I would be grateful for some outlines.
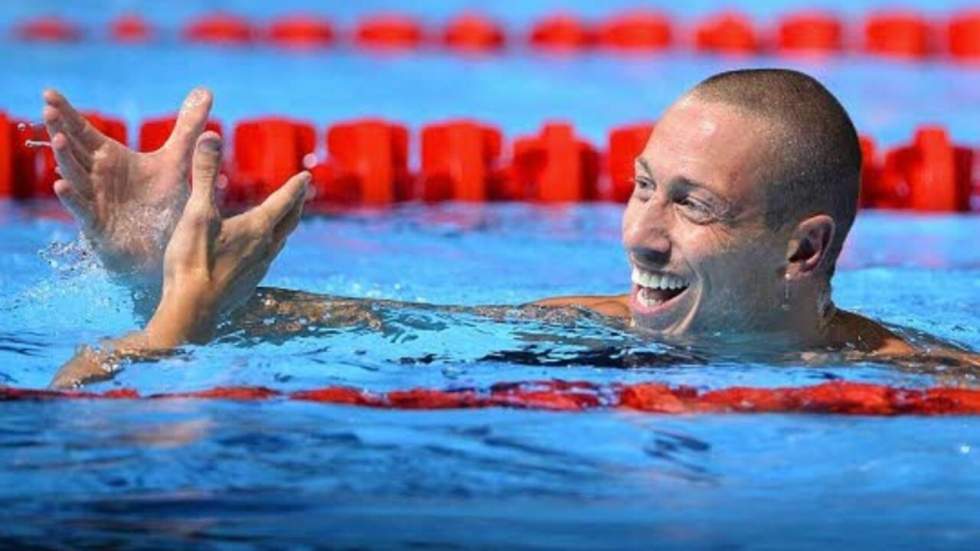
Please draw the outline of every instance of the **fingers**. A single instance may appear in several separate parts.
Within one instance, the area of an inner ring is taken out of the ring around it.
[[[292,213],[297,210],[301,211],[312,176],[309,172],[304,171],[295,175],[273,193],[260,205],[254,209],[255,215],[259,216],[267,229],[273,231]]]
[[[205,208],[209,209],[216,206],[214,195],[221,166],[222,150],[222,139],[217,133],[209,131],[203,134],[197,139],[192,162],[192,189],[189,202],[194,204],[197,208]]]
[[[53,135],[51,142],[52,149],[59,168],[63,176],[77,192],[88,198],[92,198],[92,188],[88,172],[78,161],[69,144],[68,139],[63,133],[58,133]]]
[[[65,207],[79,223],[85,231],[91,228],[93,220],[93,214],[90,202],[86,199],[67,181],[63,179],[59,179],[54,184],[54,192]]]
[[[209,90],[200,87],[192,90],[185,99],[181,107],[175,127],[163,148],[173,148],[182,156],[187,155],[195,145],[197,139],[205,129],[213,101],[213,96]]]
[[[108,139],[96,129],[83,117],[78,113],[65,97],[55,90],[49,89],[43,92],[43,98],[45,102],[51,109],[45,109],[44,118],[50,135],[59,132],[63,132],[73,141],[77,142],[83,150],[92,151],[101,146]],[[54,129],[52,125],[58,125]]]

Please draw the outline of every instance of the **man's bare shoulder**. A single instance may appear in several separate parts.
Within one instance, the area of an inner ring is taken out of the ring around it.
[[[538,306],[561,308],[566,307],[589,309],[602,315],[619,318],[629,318],[631,314],[628,301],[629,295],[601,296],[573,296],[555,297],[537,301],[531,304]]]
[[[878,322],[855,313],[838,310],[828,329],[828,345],[833,348],[850,351],[855,354],[855,359],[882,360],[904,366],[913,367],[919,370],[924,367],[933,366],[944,366],[951,373],[967,373],[976,374],[980,366],[980,355],[956,345],[924,333],[915,334],[913,339],[906,335],[902,335]]]

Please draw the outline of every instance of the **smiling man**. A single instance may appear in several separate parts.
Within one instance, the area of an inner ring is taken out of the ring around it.
[[[876,322],[835,308],[831,299],[831,280],[837,259],[856,213],[861,161],[856,131],[841,104],[815,79],[793,70],[766,69],[727,72],[711,77],[683,96],[665,112],[636,163],[635,189],[623,216],[623,241],[631,266],[632,292],[619,296],[582,296],[545,299],[526,308],[555,307],[593,310],[663,338],[706,339],[751,337],[777,351],[847,350],[867,358],[932,358],[980,367],[976,356],[943,345],[919,350]],[[299,219],[310,175],[299,173],[254,210],[222,221],[213,198],[221,160],[221,137],[203,130],[211,105],[210,93],[195,89],[184,103],[173,134],[161,151],[148,154],[135,153],[95,131],[57,92],[46,91],[44,117],[64,179],[55,184],[55,192],[76,218],[105,265],[145,296],[160,300],[145,329],[80,353],[63,367],[51,385],[65,388],[110,376],[120,360],[162,353],[185,342],[208,342],[220,316],[248,300]],[[359,300],[261,291],[262,300],[252,300],[238,310],[260,310],[263,316],[301,312],[304,317],[365,321],[356,313]],[[150,225],[139,222],[147,209],[154,211]],[[188,199],[185,182],[191,172],[193,187]]]

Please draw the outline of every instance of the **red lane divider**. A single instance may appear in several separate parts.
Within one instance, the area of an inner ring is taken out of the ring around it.
[[[540,48],[564,51],[569,51],[593,46],[596,41],[596,35],[594,29],[584,21],[574,16],[567,14],[561,14],[540,19],[533,25],[529,37],[529,43]]]
[[[593,146],[575,136],[573,126],[568,123],[553,122],[544,125],[537,136],[519,137],[514,141],[511,174],[517,198],[545,202],[578,202],[598,199],[599,155]]]
[[[269,117],[238,122],[234,130],[234,175],[226,197],[233,202],[242,203],[253,202],[270,194],[291,176],[304,169],[304,157],[315,149],[316,133],[313,125],[283,118]]]
[[[330,158],[326,170],[313,173],[325,175],[328,179],[316,181],[318,195],[329,201],[348,202],[358,202],[369,205],[386,205],[394,202],[412,199],[414,182],[408,168],[408,132],[406,127],[378,119],[362,119],[332,126],[327,133],[327,148]]]
[[[670,19],[662,13],[649,11],[635,11],[615,15],[604,21],[600,26],[598,32],[598,41],[601,45],[622,50],[660,50],[668,48],[673,42],[673,31]]]
[[[149,41],[153,37],[154,33],[152,25],[138,14],[126,14],[117,18],[110,22],[110,34],[112,38],[119,42],[132,43],[136,43]]]
[[[304,48],[324,46],[332,43],[336,39],[336,34],[332,25],[328,20],[314,16],[302,15],[296,15],[279,18],[270,23],[265,35],[269,40],[278,44],[291,47]]]
[[[451,48],[466,51],[479,51],[498,50],[504,46],[506,38],[502,27],[491,19],[478,14],[468,13],[452,19],[447,25],[442,37],[443,44]]]
[[[741,13],[733,12],[723,12],[707,18],[699,23],[695,31],[695,45],[698,50],[717,53],[750,54],[757,53],[762,50],[761,40],[750,19]]]
[[[871,53],[893,57],[915,59],[921,59],[931,54],[935,48],[935,40],[933,36],[933,29],[928,21],[922,16],[913,12],[899,11],[870,14],[865,23],[865,50]]]
[[[610,182],[609,190],[604,198],[610,200],[620,202],[626,202],[633,193],[634,183],[634,162],[643,150],[655,124],[651,122],[614,128],[609,134],[607,159],[607,171]]]
[[[903,207],[925,212],[952,212],[969,210],[972,187],[972,150],[952,144],[946,131],[942,127],[926,126],[917,130],[912,144],[893,149],[886,154],[879,184],[889,201]]]
[[[216,13],[193,20],[184,28],[183,34],[185,39],[193,42],[238,45],[252,42],[258,35],[255,29],[247,19],[233,14],[225,13]]]
[[[422,151],[421,182],[423,200],[430,201],[460,200],[474,202],[482,202],[494,198],[498,182],[501,177],[496,167],[502,152],[503,136],[498,129],[473,121],[461,120],[426,126],[421,131]]]
[[[326,160],[316,160],[318,131],[313,123],[281,117],[263,117],[241,121],[234,126],[227,165],[228,185],[223,198],[234,205],[258,202],[298,170],[312,170],[317,203],[348,205],[384,205],[410,200],[577,202],[599,200],[626,202],[633,191],[633,161],[641,153],[653,127],[653,121],[612,128],[604,152],[577,136],[571,123],[548,123],[536,135],[516,137],[508,144],[498,127],[464,119],[423,126],[420,132],[420,172],[409,171],[409,130],[403,125],[378,119],[364,119],[335,124],[326,130]],[[861,206],[869,208],[911,209],[921,212],[963,212],[971,209],[971,196],[979,198],[980,157],[970,147],[952,142],[944,127],[922,124],[910,144],[880,150],[869,136],[861,136],[862,162]],[[52,196],[52,184],[59,176],[49,147],[28,147],[25,141],[45,142],[49,139],[42,126],[24,124],[0,112],[0,198],[26,199]],[[145,120],[139,130],[137,142],[139,151],[154,151],[163,145],[175,126],[175,116]],[[97,113],[85,113],[95,127],[120,143],[128,143],[127,128],[121,120]],[[211,120],[206,128],[222,133],[221,123]]]
[[[972,11],[954,15],[950,20],[947,33],[948,39],[948,49],[951,55],[958,59],[966,61],[980,61],[980,8]]]
[[[410,16],[399,14],[382,14],[368,17],[360,21],[355,32],[356,40],[360,45],[373,48],[390,49],[411,49],[420,46],[425,38],[425,34],[421,24]]]
[[[673,387],[660,383],[617,384],[603,385],[579,381],[548,380],[496,384],[487,389],[444,390],[420,388],[382,392],[371,392],[349,387],[335,386],[287,393],[264,387],[218,387],[200,391],[167,393],[142,396],[131,388],[103,392],[61,391],[0,387],[0,401],[28,401],[74,399],[96,400],[181,399],[203,399],[245,401],[289,400],[403,410],[472,409],[498,407],[573,412],[603,409],[617,409],[662,414],[790,413],[881,416],[912,415],[980,415],[980,390],[942,387],[919,390],[864,383],[837,381],[811,386],[766,388],[734,387],[705,391],[686,386]]]
[[[784,52],[797,53],[834,53],[843,49],[843,24],[834,14],[823,12],[800,12],[786,16],[780,20],[779,25],[777,43],[780,50]]]
[[[533,47],[570,52],[598,46],[612,50],[657,51],[682,43],[703,52],[749,54],[764,52],[771,43],[778,52],[793,55],[803,52],[838,53],[850,46],[844,42],[848,25],[864,34],[862,42],[853,48],[872,55],[917,60],[942,53],[959,62],[974,63],[980,60],[980,11],[972,7],[943,17],[929,18],[907,10],[882,10],[870,13],[862,20],[848,24],[831,12],[807,11],[784,14],[773,27],[757,25],[746,15],[724,10],[687,26],[665,14],[646,10],[617,13],[598,20],[586,20],[569,13],[553,14],[532,22],[527,42]],[[408,14],[389,13],[365,17],[348,33],[338,33],[331,22],[319,16],[300,14],[288,15],[264,24],[254,24],[242,16],[220,12],[193,18],[182,28],[182,37],[191,42],[241,45],[260,40],[293,47],[321,47],[336,43],[338,36],[351,38],[355,44],[369,48],[412,49],[429,43],[460,51],[499,51],[509,41],[504,29],[489,17],[469,11],[447,21],[437,32],[428,33],[420,22]],[[13,26],[13,35],[24,41],[61,42],[81,40],[86,35],[80,26],[54,15],[25,20]],[[127,14],[109,22],[109,36],[120,42],[144,42],[157,35],[151,24],[136,14]],[[678,40],[679,30],[690,32]]]
[[[15,35],[23,40],[42,42],[72,42],[80,40],[83,35],[81,28],[73,23],[57,16],[46,16],[29,20],[15,26]]]

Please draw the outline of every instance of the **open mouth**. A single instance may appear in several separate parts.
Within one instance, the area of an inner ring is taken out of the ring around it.
[[[683,278],[679,276],[662,272],[653,272],[634,267],[632,271],[632,282],[638,286],[636,298],[640,305],[648,309],[658,308],[674,299],[688,289],[689,283]]]

